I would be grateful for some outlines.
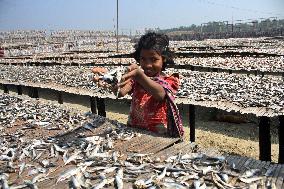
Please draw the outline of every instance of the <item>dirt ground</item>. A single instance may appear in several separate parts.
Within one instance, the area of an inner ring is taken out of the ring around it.
[[[243,155],[241,156],[251,157],[255,159],[259,159],[258,126],[257,121],[246,123],[239,123],[241,124],[223,122],[204,120],[198,115],[199,117],[196,123],[196,144],[201,148],[212,149],[216,149],[223,153],[232,154]],[[107,117],[111,119],[116,120],[123,123],[126,123],[128,115],[129,108],[129,104],[124,101],[116,100],[106,100],[106,107]],[[63,97],[64,101],[64,105],[85,112],[90,111],[89,97],[85,96],[78,96],[70,94],[64,94]],[[278,161],[278,151],[279,147],[278,142],[278,133],[277,128],[274,123],[271,127],[271,141],[272,145],[271,149],[272,159],[273,163]],[[183,123],[185,128],[186,134],[186,141],[189,141],[188,112],[186,108],[180,111],[182,114]],[[40,99],[44,101],[45,100],[57,102],[55,96],[49,91],[43,91],[45,90],[39,92]],[[17,94],[10,90],[10,94]]]

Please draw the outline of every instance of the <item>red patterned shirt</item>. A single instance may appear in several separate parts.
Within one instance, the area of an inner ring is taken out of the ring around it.
[[[141,128],[152,131],[158,133],[165,133],[167,126],[167,109],[166,98],[162,101],[158,101],[141,86],[138,82],[134,81],[132,84],[132,98],[129,117],[128,124],[129,126]],[[175,77],[173,76],[161,76],[160,78],[167,82],[171,88],[175,95],[180,83],[179,78]]]

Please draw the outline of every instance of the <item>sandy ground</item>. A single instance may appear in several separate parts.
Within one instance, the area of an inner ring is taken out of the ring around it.
[[[243,155],[241,156],[251,157],[255,159],[259,159],[258,126],[256,121],[249,123],[243,123],[239,124],[222,122],[214,121],[204,121],[200,116],[196,123],[196,144],[201,148],[211,148],[216,149],[223,153],[232,154]],[[111,119],[118,120],[119,122],[126,123],[128,115],[129,108],[129,104],[124,101],[118,100],[106,100],[106,105],[107,117]],[[89,97],[85,96],[78,96],[70,94],[64,94],[63,97],[64,101],[64,105],[74,108],[83,112],[90,111]],[[277,128],[274,124],[272,127],[271,125],[272,159],[273,163],[278,161],[278,151],[279,147],[278,142],[278,133]],[[181,107],[182,116],[185,129],[186,133],[186,141],[189,141],[188,113],[187,108]],[[45,100],[52,101],[56,102],[56,96],[49,91],[44,91],[44,90],[39,93],[41,100]],[[16,93],[10,90],[10,94],[16,95]],[[0,94],[4,92],[0,90]]]

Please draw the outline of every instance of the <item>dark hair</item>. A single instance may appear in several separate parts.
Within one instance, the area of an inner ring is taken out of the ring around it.
[[[163,62],[162,71],[163,69],[164,71],[168,64],[174,64],[173,57],[174,59],[174,54],[169,48],[169,40],[168,36],[164,34],[160,34],[153,32],[149,32],[141,37],[139,41],[134,47],[135,47],[135,52],[133,53],[135,61],[139,62],[140,58],[140,53],[142,49],[153,50],[154,50],[158,53],[164,58],[162,59],[167,61]]]

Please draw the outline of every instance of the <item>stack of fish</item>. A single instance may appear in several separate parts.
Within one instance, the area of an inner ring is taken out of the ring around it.
[[[77,125],[85,121],[86,118],[81,115],[77,113],[74,113],[69,110],[60,108],[58,105],[49,103],[47,104],[43,104],[36,101],[32,101],[27,99],[22,99],[7,95],[0,95],[0,130],[5,128],[10,127],[19,123],[23,125],[22,129],[32,129],[38,126],[40,126],[48,130],[52,130],[71,129]]]
[[[73,129],[66,132],[66,130],[56,135],[52,135],[46,132],[44,137],[37,137],[35,134],[33,138],[27,137],[28,133],[32,133],[32,127],[29,131],[18,125],[17,130],[12,133],[8,131],[17,125],[10,125],[11,128],[7,128],[2,117],[2,131],[0,135],[0,185],[2,189],[15,188],[99,188],[217,188],[240,188],[275,187],[269,180],[265,181],[265,178],[272,175],[274,170],[270,169],[267,170],[251,169],[241,173],[235,168],[234,164],[228,164],[224,156],[209,156],[200,152],[184,151],[172,156],[160,157],[154,154],[124,152],[117,150],[122,141],[126,141],[131,140],[136,137],[141,137],[140,133],[119,123],[102,117],[86,114],[85,122]],[[1,97],[1,108],[12,109],[14,107],[19,107],[25,102],[6,95]],[[23,114],[25,109],[17,109],[18,114]],[[40,115],[41,112],[36,109],[33,115]],[[95,132],[103,128],[103,132]]]
[[[284,86],[282,77],[272,76],[267,75],[263,77],[251,75],[239,74],[218,73],[202,72],[198,72],[180,69],[168,69],[167,72],[172,73],[179,73],[182,79],[180,88],[177,95],[179,97],[197,101],[222,101],[234,103],[240,107],[266,107],[277,113],[283,111],[284,103]],[[111,95],[111,91],[97,86],[96,83],[92,82],[93,75],[90,71],[92,67],[62,66],[50,66],[46,67],[28,66],[29,67],[0,65],[0,70],[1,72],[0,79],[12,82],[18,82],[35,83],[48,86],[53,84],[53,83],[65,86],[85,89],[103,95]],[[105,67],[112,73],[117,70],[116,67]],[[116,72],[116,75],[121,75],[121,72]]]

